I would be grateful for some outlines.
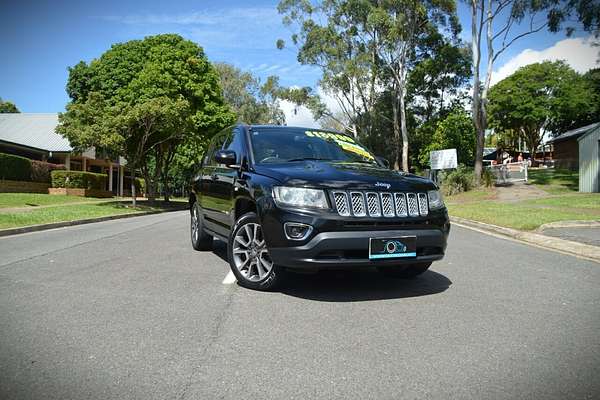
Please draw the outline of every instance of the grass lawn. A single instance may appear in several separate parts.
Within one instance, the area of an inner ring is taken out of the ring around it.
[[[36,209],[26,211],[6,213],[0,213],[0,229],[12,228],[17,227],[48,223],[69,221],[115,215],[134,213],[144,211],[159,210],[159,207],[140,206],[133,208],[122,203],[118,202],[102,202],[100,203],[67,205],[63,206],[52,207]]]
[[[557,169],[528,169],[528,179],[529,183],[533,184],[551,194],[560,194],[578,191],[578,171],[574,171]]]
[[[144,199],[138,199],[137,207],[133,208],[130,200],[123,200],[88,198],[76,196],[70,196],[23,193],[0,193],[0,229],[4,229],[48,223],[70,221],[116,215],[135,213],[145,211],[154,211],[172,209],[184,209],[187,204],[180,201],[174,201],[170,204],[159,201],[150,204]]]
[[[11,208],[30,207],[54,205],[58,205],[66,203],[88,202],[96,200],[99,201],[102,199],[95,199],[76,196],[56,195],[29,193],[0,193],[0,208]]]
[[[523,230],[533,230],[546,223],[573,220],[600,220],[600,194],[594,194],[578,193],[578,173],[573,171],[546,169],[529,170],[529,181],[537,190],[533,197],[520,200],[517,196],[510,195],[518,192],[522,193],[528,191],[528,186],[515,185],[507,188],[502,187],[485,189],[479,189],[447,197],[446,202],[450,215],[492,224]],[[503,198],[517,200],[499,200]],[[499,196],[503,193],[509,196]]]

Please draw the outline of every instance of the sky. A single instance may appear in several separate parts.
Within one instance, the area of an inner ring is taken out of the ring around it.
[[[263,79],[270,75],[279,75],[282,86],[316,86],[320,75],[318,68],[298,64],[294,46],[279,51],[275,46],[276,39],[289,40],[293,28],[284,26],[276,8],[278,1],[224,0],[167,1],[149,0],[61,1],[1,0],[0,5],[0,37],[4,38],[0,66],[0,98],[14,102],[22,112],[62,112],[68,100],[65,90],[69,67],[83,60],[87,62],[98,57],[113,44],[160,33],[177,33],[203,47],[210,61],[229,62],[244,70],[249,70]],[[579,31],[569,39],[563,34],[541,32],[518,41],[499,58],[494,69],[493,82],[497,82],[522,66],[547,59],[564,59],[580,73],[596,66],[598,48],[591,48],[591,37]],[[302,109],[295,113],[291,104],[285,102],[282,106],[290,125],[316,125],[307,110]],[[462,38],[468,41],[470,33],[470,15],[466,4],[458,2],[458,14],[463,27]]]

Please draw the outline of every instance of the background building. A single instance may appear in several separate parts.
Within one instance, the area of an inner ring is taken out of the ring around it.
[[[113,156],[101,151],[91,148],[82,153],[74,152],[68,140],[54,131],[58,125],[58,114],[54,113],[43,114],[31,113],[0,113],[0,152],[22,156],[30,159],[65,165],[65,169],[107,174],[107,189],[116,195],[122,196],[129,193],[129,180],[125,165],[126,161],[123,157]]]

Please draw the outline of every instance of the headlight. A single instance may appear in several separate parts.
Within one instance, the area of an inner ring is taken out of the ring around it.
[[[437,190],[433,190],[428,192],[429,203],[429,207],[432,211],[433,210],[444,208],[444,202],[441,193]]]
[[[328,205],[325,194],[323,190],[291,187],[278,186],[273,188],[273,196],[277,205],[284,207],[300,207],[323,208],[328,208]]]

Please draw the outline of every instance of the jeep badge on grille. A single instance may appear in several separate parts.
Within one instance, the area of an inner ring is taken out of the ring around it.
[[[380,182],[376,182],[374,185],[374,186],[379,187],[383,187],[387,189],[390,189],[391,185],[392,184]]]

